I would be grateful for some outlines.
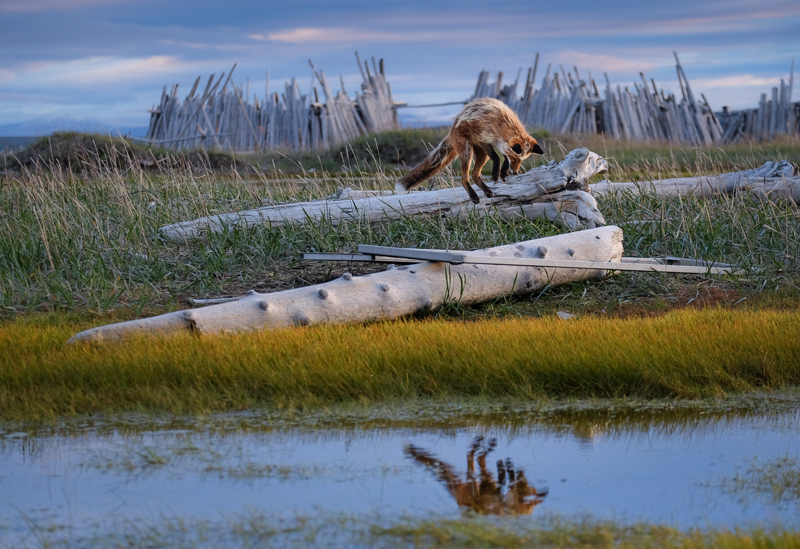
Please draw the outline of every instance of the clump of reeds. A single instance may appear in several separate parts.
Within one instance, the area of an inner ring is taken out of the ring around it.
[[[720,486],[725,492],[735,496],[743,502],[747,502],[752,495],[765,499],[773,504],[784,504],[788,502],[800,503],[800,460],[788,455],[765,461],[754,458],[745,471],[739,470],[731,477],[725,477],[720,482]]]

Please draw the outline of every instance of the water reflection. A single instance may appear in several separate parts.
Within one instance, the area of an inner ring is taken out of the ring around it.
[[[466,477],[462,479],[451,465],[437,458],[425,449],[409,444],[404,447],[404,454],[433,472],[439,482],[443,484],[462,509],[484,514],[498,515],[515,514],[531,514],[534,508],[541,503],[547,494],[547,490],[539,491],[529,484],[523,470],[516,470],[510,458],[496,461],[497,479],[489,470],[486,463],[486,456],[494,450],[497,444],[496,438],[485,439],[483,435],[478,435],[473,440],[467,450],[467,470]],[[476,479],[474,464],[476,454],[480,473]]]
[[[300,436],[309,441],[320,441],[354,436],[359,438],[383,431],[396,432],[402,430],[412,435],[433,430],[451,432],[461,428],[487,430],[509,437],[541,435],[574,437],[587,444],[610,439],[622,439],[639,436],[643,433],[683,437],[736,428],[743,422],[760,422],[768,431],[800,408],[800,391],[781,393],[768,393],[705,401],[589,401],[517,402],[493,404],[480,401],[451,403],[437,401],[357,408],[311,410],[259,410],[194,417],[158,416],[138,414],[68,418],[37,425],[17,424],[0,420],[0,438],[27,437],[31,440],[53,437],[117,436],[136,437],[149,432],[198,432],[237,437],[248,434],[282,433],[293,432],[292,437]]]

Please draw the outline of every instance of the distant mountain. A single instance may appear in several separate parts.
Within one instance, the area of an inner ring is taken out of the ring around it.
[[[120,135],[129,135],[141,137],[146,134],[147,126],[116,126],[91,117],[79,118],[51,114],[40,116],[28,121],[10,124],[0,125],[0,135],[5,137],[12,136],[38,136],[49,135],[56,131],[74,131]]]

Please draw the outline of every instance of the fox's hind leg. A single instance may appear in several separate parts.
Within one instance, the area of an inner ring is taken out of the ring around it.
[[[473,157],[473,149],[470,143],[465,141],[458,149],[458,155],[461,163],[462,177],[462,185],[467,191],[472,202],[476,204],[480,203],[480,199],[477,194],[470,185],[469,177],[470,167]]]
[[[487,197],[491,198],[495,194],[486,186],[481,177],[481,173],[482,169],[488,160],[488,155],[483,147],[479,145],[475,145],[473,148],[475,159],[475,165],[472,171],[472,180],[484,193]]]

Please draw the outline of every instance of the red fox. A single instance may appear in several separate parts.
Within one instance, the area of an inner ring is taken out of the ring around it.
[[[463,479],[458,475],[450,464],[438,459],[427,451],[408,443],[403,450],[406,455],[435,473],[438,479],[447,489],[455,499],[460,508],[484,514],[502,515],[509,514],[530,514],[535,506],[541,503],[548,494],[548,490],[538,490],[528,482],[522,470],[516,470],[510,459],[497,461],[498,478],[496,480],[486,465],[486,457],[496,447],[496,439],[492,438],[486,441],[483,436],[477,436],[469,447],[467,455],[467,476]],[[479,467],[479,477],[475,475],[474,461],[476,454]]]
[[[495,183],[501,177],[504,181],[510,165],[512,173],[517,173],[523,160],[532,153],[543,154],[543,150],[534,138],[529,135],[515,113],[501,101],[490,98],[481,98],[469,102],[457,116],[449,133],[425,160],[400,179],[396,185],[395,193],[402,194],[412,187],[431,177],[446,167],[458,156],[461,162],[462,176],[462,186],[468,191],[471,201],[478,204],[480,199],[469,183],[470,166],[474,155],[476,165],[472,171],[472,179],[488,198],[494,195],[481,178],[481,170],[490,157],[493,161],[492,178]],[[501,168],[498,152],[505,158]]]

